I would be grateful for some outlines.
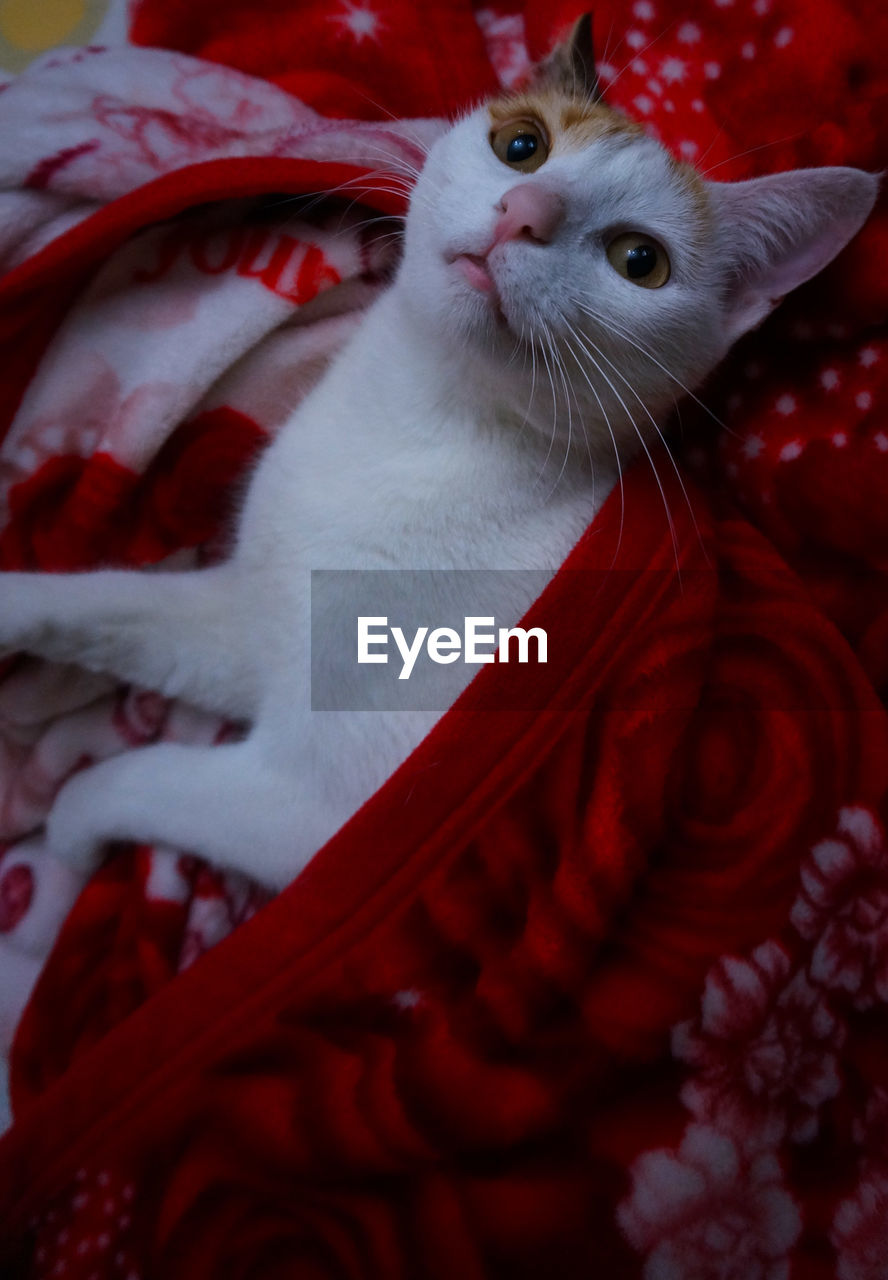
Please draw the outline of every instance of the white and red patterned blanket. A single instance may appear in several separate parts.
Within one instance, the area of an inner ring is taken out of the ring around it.
[[[276,901],[174,849],[120,849],[85,887],[45,853],[39,829],[58,786],[74,768],[163,737],[187,743],[219,740],[230,728],[195,709],[26,659],[0,670],[0,1039],[11,1051],[16,1124],[0,1147],[0,1265],[13,1277],[146,1275],[178,1280],[288,1276],[574,1276],[876,1280],[888,1255],[888,846],[888,423],[886,419],[888,224],[884,199],[855,245],[742,346],[705,397],[727,429],[683,408],[676,454],[694,511],[664,468],[676,544],[644,464],[626,478],[626,525],[616,571],[584,614],[558,578],[545,608],[571,612],[577,651],[551,674],[551,706],[570,708],[561,722],[445,719],[414,759]],[[521,74],[575,15],[576,5],[441,2],[419,12],[405,0],[305,0],[282,17],[274,0],[142,0],[130,8],[131,47],[53,52],[0,90],[0,567],[71,570],[100,564],[193,566],[221,556],[240,477],[320,372],[390,268],[410,174],[448,113]],[[885,164],[888,15],[874,0],[639,0],[596,10],[604,93],[716,178],[813,163]],[[576,566],[600,571],[613,561],[620,514],[610,504]],[[648,568],[679,568],[694,592],[636,587]]]
[[[184,569],[217,554],[231,485],[321,372],[391,263],[391,240],[366,233],[367,213],[354,206],[376,186],[402,204],[407,179],[441,126],[434,123],[333,123],[272,85],[165,50],[65,50],[43,59],[0,97],[3,136],[0,261],[8,272],[116,200],[184,167],[247,155],[342,166],[341,205],[301,216],[296,198],[244,199],[148,228],[109,254],[60,324],[8,430],[0,456],[0,557],[47,570],[89,567],[94,557],[144,565],[172,555]],[[3,682],[0,700],[0,839],[7,843],[0,879],[0,1030],[4,1052],[62,920],[83,884],[45,851],[39,830],[60,784],[75,768],[156,739],[195,743],[217,740],[225,726],[192,708],[172,706],[148,690],[116,690],[108,680],[25,660]],[[186,965],[250,912],[257,895],[237,877],[182,872],[180,852],[158,850],[142,855],[145,898],[188,908],[180,964]],[[367,169],[392,172],[374,184],[359,176]]]

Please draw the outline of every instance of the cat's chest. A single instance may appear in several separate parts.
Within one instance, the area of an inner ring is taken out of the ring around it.
[[[542,459],[523,450],[520,443],[489,432],[467,430],[464,423],[438,423],[431,433],[409,420],[399,423],[373,415],[348,428],[345,419],[292,424],[270,450],[253,483],[241,530],[241,554],[280,559],[298,568],[546,568],[558,565],[594,514],[592,485],[563,483],[558,492],[542,470]]]

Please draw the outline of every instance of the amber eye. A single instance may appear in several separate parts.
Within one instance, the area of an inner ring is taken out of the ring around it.
[[[637,233],[627,233],[618,236],[608,244],[606,252],[610,263],[619,274],[628,280],[643,287],[652,289],[662,287],[670,278],[670,264],[665,250],[651,238]]]
[[[531,172],[539,168],[545,161],[549,153],[548,141],[541,125],[532,120],[517,120],[508,123],[491,132],[490,140],[493,151],[502,162],[520,171]]]

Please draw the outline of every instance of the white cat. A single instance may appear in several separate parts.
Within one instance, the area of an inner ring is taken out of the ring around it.
[[[847,167],[798,171],[736,184],[708,183],[598,99],[585,20],[571,41],[556,51],[527,92],[497,100],[462,119],[433,146],[411,199],[402,261],[393,283],[367,313],[351,340],[261,459],[249,485],[232,558],[220,566],[192,573],[104,571],[77,575],[7,574],[0,576],[0,652],[25,650],[139,683],[250,723],[245,740],[209,749],[163,743],[123,754],[77,774],[62,788],[49,819],[49,848],[85,870],[95,865],[105,841],[126,838],[189,849],[273,886],[284,885],[415,747],[440,713],[425,711],[312,711],[310,693],[311,569],[556,569],[593,518],[633,453],[651,446],[679,391],[697,386],[739,336],[762,321],[783,295],[824,268],[858,230],[876,199],[877,178]],[[530,604],[540,579],[513,573],[490,577],[482,593],[472,574],[421,577],[414,608],[432,623],[452,609],[515,623]],[[321,597],[313,607],[334,610],[343,602]],[[477,669],[461,669],[449,696]]]

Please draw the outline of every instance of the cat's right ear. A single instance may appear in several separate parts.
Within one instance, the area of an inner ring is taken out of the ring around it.
[[[860,229],[874,206],[880,181],[877,176],[858,169],[842,167],[826,167],[786,172],[734,183],[707,182],[706,187],[718,227],[718,266],[725,274],[724,305],[725,335],[730,343],[760,323],[787,293],[810,279],[832,261]]]
[[[534,87],[538,89],[556,89],[597,102],[602,97],[595,62],[592,29],[592,14],[587,12],[577,20],[568,39],[556,46],[550,55],[538,68],[534,77]]]

